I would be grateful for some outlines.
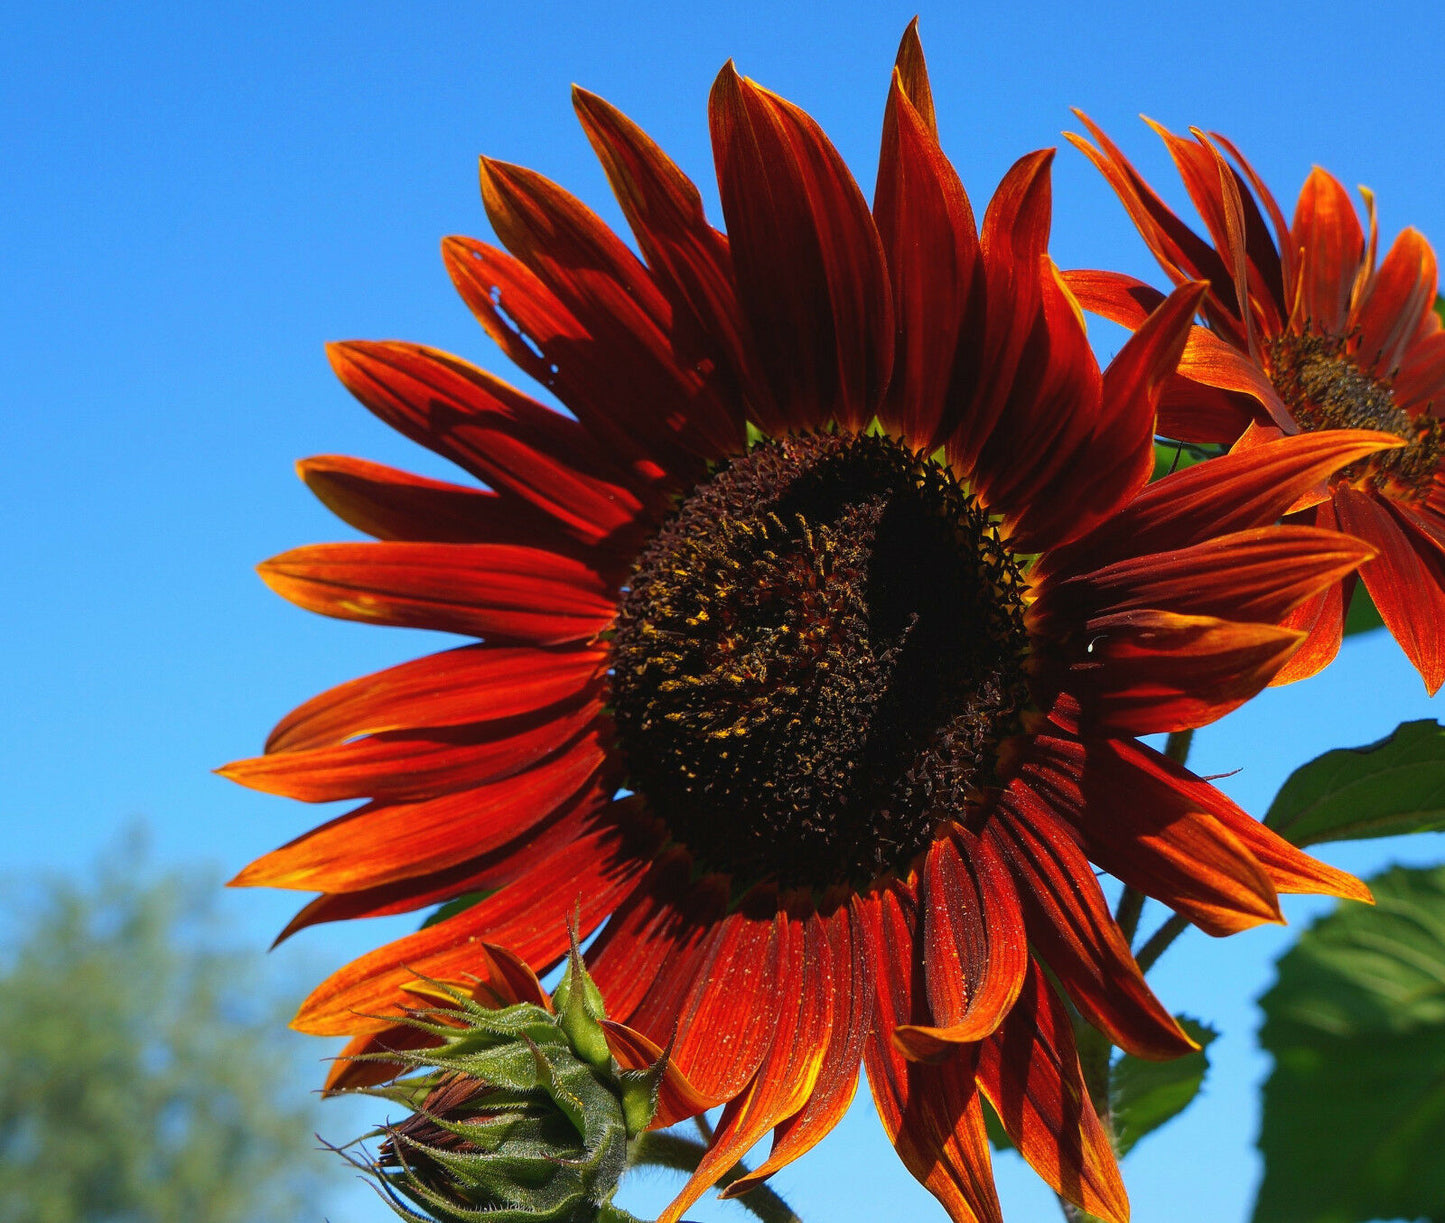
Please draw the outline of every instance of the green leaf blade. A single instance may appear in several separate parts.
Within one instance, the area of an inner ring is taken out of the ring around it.
[[[1129,1152],[1139,1140],[1183,1111],[1193,1100],[1203,1085],[1208,1069],[1207,1047],[1218,1035],[1217,1031],[1186,1016],[1178,1016],[1181,1026],[1201,1047],[1199,1051],[1168,1061],[1148,1061],[1125,1054],[1117,1059],[1111,1073],[1111,1103],[1116,1151],[1121,1157]]]
[[[1266,1168],[1253,1223],[1358,1223],[1378,1219],[1445,1219],[1445,1021],[1445,866],[1428,869],[1395,868],[1371,881],[1378,907],[1345,905],[1312,927],[1280,961],[1277,984],[1260,1000],[1266,1016],[1261,1041],[1276,1063],[1265,1089],[1260,1145]]]
[[[1445,728],[1429,719],[1402,724],[1384,740],[1364,747],[1330,751],[1296,770],[1285,782],[1265,816],[1266,825],[1299,847],[1330,841],[1369,838],[1445,829]]]

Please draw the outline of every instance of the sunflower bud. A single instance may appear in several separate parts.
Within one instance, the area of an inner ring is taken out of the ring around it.
[[[608,1050],[601,997],[574,946],[566,975],[548,1007],[525,1002],[493,1010],[443,985],[433,987],[447,998],[443,1007],[410,1011],[401,1022],[423,1037],[440,1041],[434,1047],[389,1051],[383,1057],[410,1070],[385,1086],[365,1088],[365,1093],[398,1102],[413,1111],[404,1121],[382,1127],[370,1136],[381,1140],[375,1161],[352,1160],[373,1176],[386,1200],[401,1217],[421,1223],[451,1223],[458,1220],[550,1220],[556,1223],[624,1223],[632,1217],[609,1204],[628,1161],[629,1146],[653,1119],[665,1057],[647,1071],[622,1071]]]

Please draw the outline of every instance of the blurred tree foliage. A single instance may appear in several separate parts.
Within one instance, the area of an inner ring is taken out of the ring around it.
[[[303,1090],[280,1091],[299,1078],[274,992],[262,987],[257,956],[218,949],[217,882],[189,874],[147,872],[137,843],[108,856],[91,881],[6,885],[0,952],[0,1223],[209,1223],[318,1217],[323,1162],[314,1150],[312,1103]]]

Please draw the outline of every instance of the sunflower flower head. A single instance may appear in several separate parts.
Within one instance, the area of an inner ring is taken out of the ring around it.
[[[413,1111],[403,1121],[387,1124],[370,1136],[382,1140],[374,1161],[348,1156],[374,1179],[385,1200],[403,1217],[425,1223],[446,1223],[490,1217],[570,1223],[622,1222],[630,1217],[609,1205],[628,1160],[629,1143],[645,1130],[656,1112],[665,1059],[646,1069],[622,1070],[609,1052],[600,996],[574,946],[565,975],[549,1003],[520,1002],[498,1009],[436,982],[421,983],[437,993],[439,1006],[411,1008],[394,1025],[419,1048],[388,1047],[355,1054],[347,1060],[366,1077],[376,1066],[388,1082],[353,1089],[401,1104]]]
[[[1364,226],[1340,181],[1318,166],[1309,174],[1290,222],[1253,168],[1226,137],[1194,129],[1189,141],[1156,124],[1208,233],[1204,237],[1175,215],[1099,127],[1080,114],[1092,139],[1069,136],[1105,175],[1168,277],[1176,284],[1201,281],[1209,286],[1199,308],[1203,324],[1189,339],[1176,377],[1160,397],[1160,432],[1170,437],[1246,450],[1272,437],[1355,429],[1380,430],[1398,438],[1397,446],[1344,466],[1293,506],[1290,520],[1356,536],[1376,550],[1357,575],[1432,694],[1445,682],[1445,432],[1445,328],[1437,311],[1436,255],[1421,233],[1406,228],[1379,262],[1374,195],[1362,190],[1368,219]],[[1291,611],[1284,622],[1309,637],[1273,682],[1288,682],[1320,671],[1337,654],[1356,574],[1351,573]],[[1134,328],[1163,295],[1126,275],[1081,270],[1065,277],[1085,307]]]
[[[636,254],[581,202],[531,170],[484,158],[482,200],[501,245],[450,237],[443,254],[460,295],[510,359],[567,405],[565,416],[461,359],[410,343],[347,342],[330,350],[340,380],[373,412],[481,483],[446,483],[335,455],[302,464],[310,488],[375,542],[301,547],[262,566],[267,583],[300,606],[341,618],[463,633],[474,641],[331,689],[282,719],[261,756],[222,770],[245,785],[310,801],[367,801],[247,867],[235,882],[318,891],[284,933],[320,922],[449,904],[443,918],[336,971],[301,1007],[298,1028],[352,1036],[351,1053],[415,1046],[395,1018],[416,975],[502,996],[566,956],[562,919],[576,908],[589,968],[614,1018],[603,1025],[612,1059],[636,1071],[670,1050],[653,1128],[721,1107],[709,1149],[661,1220],[672,1223],[770,1130],[771,1153],[724,1193],[743,1194],[819,1142],[849,1107],[862,1068],[897,1153],[958,1223],[998,1223],[983,1101],[1043,1178],[1088,1214],[1121,1223],[1129,1210],[1106,1129],[1084,1088],[1071,1012],[1135,1055],[1168,1059],[1194,1046],[1143,980],[1096,877],[1100,867],[1218,936],[1280,919],[1280,891],[1367,896],[1357,880],[1307,858],[1137,736],[1198,727],[1238,706],[1278,674],[1306,634],[1280,622],[1375,554],[1354,538],[1277,519],[1322,481],[1399,443],[1376,430],[1338,429],[1278,438],[1151,484],[1155,414],[1210,286],[1190,281],[1156,304],[1106,370],[1091,354],[1076,297],[1048,256],[1051,152],[1027,154],[1007,172],[980,221],[941,146],[922,50],[910,26],[891,78],[872,205],[814,120],[726,65],[713,86],[708,113],[726,233],[708,223],[697,187],[632,121],[584,90],[574,104],[636,239]]]

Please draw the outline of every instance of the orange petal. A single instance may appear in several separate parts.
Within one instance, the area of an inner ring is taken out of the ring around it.
[[[483,785],[529,769],[563,746],[599,714],[601,691],[595,691],[571,702],[521,719],[493,720],[473,725],[388,732],[314,750],[284,752],[233,762],[216,771],[229,779],[258,790],[311,802],[325,802],[364,797],[390,801],[417,801]]]
[[[325,892],[299,910],[274,941],[276,946],[300,930],[321,923],[403,913],[465,897],[489,896],[541,865],[563,845],[582,841],[614,812],[634,801],[609,799],[615,784],[599,774],[554,809],[525,813],[499,834],[493,825],[490,842],[480,842],[474,855],[466,841],[445,846],[453,864],[411,874],[404,856],[382,861],[379,869],[392,872],[392,880],[367,887],[362,877],[352,888]],[[348,867],[338,863],[338,874]]]
[[[312,749],[340,743],[363,734],[420,727],[440,727],[527,714],[577,695],[606,669],[606,653],[587,649],[549,650],[472,645],[427,656],[336,686],[302,704],[279,722],[265,743],[267,752]]]
[[[1380,268],[1370,280],[1367,294],[1358,312],[1356,323],[1360,333],[1353,344],[1359,362],[1382,377],[1390,378],[1401,365],[1424,317],[1432,314],[1438,286],[1436,258],[1430,245],[1418,231],[1408,227],[1396,239]]]
[[[692,855],[682,846],[671,846],[654,861],[642,883],[610,917],[605,928],[586,953],[588,967],[614,1018],[630,1020],[669,963],[676,970],[679,953],[695,943],[726,913],[727,882],[714,874],[694,883]],[[671,1036],[671,1024],[659,1029],[665,1040]]]
[[[1304,638],[1300,632],[1271,625],[1151,610],[1138,610],[1090,619],[1086,629],[1088,640],[1084,650],[1058,672],[1041,671],[1040,680],[1077,696],[1082,709],[1081,722],[1091,734],[1140,735],[1205,726],[1237,707],[1264,688]]]
[[[250,864],[231,882],[235,886],[269,886],[307,890],[354,891],[436,871],[492,851],[545,818],[583,788],[607,758],[598,734],[583,736],[554,757],[517,774],[431,800],[375,803],[337,817]]]
[[[698,1091],[669,1058],[660,1081],[657,1111],[649,1128],[654,1130],[663,1129],[704,1112],[721,1102]],[[622,1070],[646,1070],[656,1065],[659,1060],[667,1056],[667,1052],[643,1034],[613,1020],[603,1019],[603,1025],[610,1051]]]
[[[1095,740],[1085,743],[1040,734],[1033,743],[1033,758],[1020,772],[1018,784],[1030,787],[1055,814],[1075,827],[1089,858],[1129,885],[1176,909],[1211,935],[1229,934],[1266,922],[1282,922],[1274,886],[1264,870],[1232,832],[1194,808],[1187,796],[1165,779],[1135,766],[1117,740]]]
[[[1372,897],[1367,887],[1355,877],[1312,858],[1245,813],[1215,787],[1142,743],[1118,744],[1116,749],[1132,768],[1155,775],[1197,812],[1216,820],[1241,842],[1267,873],[1278,892],[1328,895],[1369,902]]]
[[[678,1010],[677,1031],[672,1057],[684,1074],[706,1095],[729,1100],[747,1085],[770,1048],[780,1003],[775,987],[788,947],[786,917],[778,906],[775,888],[764,886],[755,889],[713,929],[705,945],[689,991]]]
[[[537,971],[556,963],[568,946],[567,919],[577,913],[579,935],[588,936],[636,885],[652,850],[617,825],[605,825],[579,841],[562,844],[527,875],[456,916],[381,947],[343,967],[314,990],[292,1022],[298,1030],[323,1035],[376,1031],[388,1024],[387,1014],[399,1005],[403,985],[417,974],[445,981],[471,972],[476,962],[475,944],[478,939],[507,946]]]

